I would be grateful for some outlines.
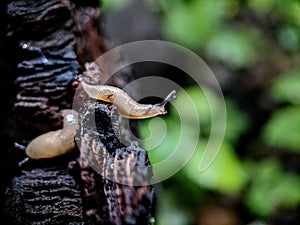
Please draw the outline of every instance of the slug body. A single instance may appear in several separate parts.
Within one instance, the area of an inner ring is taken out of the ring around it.
[[[128,94],[121,89],[112,86],[106,85],[92,85],[82,82],[82,86],[86,93],[92,98],[100,100],[111,103],[115,105],[118,111],[119,115],[127,118],[134,119],[141,119],[154,117],[154,116],[166,114],[167,112],[165,108],[166,103],[176,98],[176,91],[174,90],[166,97],[164,101],[158,104],[142,104],[138,103],[131,98]]]
[[[78,114],[74,110],[70,110],[62,110],[62,115],[64,119],[63,122],[63,128],[59,130],[53,131],[48,132],[37,137],[30,142],[27,147],[25,151],[28,157],[32,159],[52,158],[58,156],[65,154],[72,151],[75,147],[75,143],[74,138],[78,124]]]

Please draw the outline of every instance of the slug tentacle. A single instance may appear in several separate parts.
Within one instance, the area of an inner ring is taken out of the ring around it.
[[[154,105],[150,104],[142,104],[138,103],[131,98],[128,94],[121,89],[112,86],[106,85],[92,85],[88,84],[83,81],[81,84],[86,93],[92,98],[100,100],[111,103],[115,105],[117,109],[119,114],[124,117],[132,119],[139,119],[150,118],[159,115],[166,114],[165,107],[166,103],[176,98],[176,91],[174,90],[167,96],[163,102]]]
[[[34,159],[50,158],[62,155],[72,151],[75,147],[75,143],[74,138],[78,124],[78,113],[73,110],[66,109],[61,111],[63,118],[64,118],[63,123],[63,128],[55,131],[51,131],[41,135],[32,140],[28,145],[26,149],[26,153],[29,158]]]
[[[169,93],[167,97],[163,100],[163,102],[156,104],[159,105],[164,106],[169,102],[176,99],[176,92],[174,89],[173,91]]]

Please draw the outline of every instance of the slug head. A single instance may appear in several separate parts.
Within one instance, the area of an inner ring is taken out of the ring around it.
[[[176,99],[176,92],[174,89],[173,91],[169,93],[167,97],[163,100],[164,101],[156,105],[158,105],[165,106],[167,103],[171,101]]]
[[[159,113],[159,114],[163,115],[167,113],[167,111],[165,109],[166,104],[171,101],[176,99],[176,92],[174,89],[173,91],[169,93],[167,97],[160,103],[154,105],[154,106]]]

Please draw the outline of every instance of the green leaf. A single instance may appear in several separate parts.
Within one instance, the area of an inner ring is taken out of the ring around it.
[[[276,1],[272,0],[249,0],[248,3],[249,6],[254,10],[259,12],[266,13],[270,11],[274,8],[274,2]]]
[[[153,165],[165,159],[174,152],[180,142],[185,144],[184,148],[189,149],[197,146],[191,146],[192,140],[209,137],[211,129],[211,110],[210,106],[213,104],[217,106],[220,104],[220,100],[216,94],[208,89],[205,90],[205,94],[198,86],[189,87],[178,93],[177,98],[173,103],[169,110],[169,114],[167,116],[144,120],[139,123],[139,128],[142,139],[144,140],[143,147],[149,151],[149,158]],[[238,165],[237,160],[234,155],[232,148],[228,143],[232,143],[236,141],[241,133],[246,129],[248,123],[247,118],[232,101],[226,99],[227,119],[227,125],[228,124],[225,135],[225,140],[229,142],[222,147],[226,153],[222,153],[225,161],[228,160],[228,169],[230,170],[231,166],[237,169]],[[220,189],[239,189],[243,182],[242,177],[240,184],[236,179],[232,180],[232,187],[230,187],[230,171],[225,177],[224,180],[220,180]],[[162,175],[171,168],[155,168],[155,173],[160,176]],[[177,156],[179,161],[185,158],[186,151],[180,150]],[[184,116],[185,120],[183,125],[181,120]],[[209,95],[210,103],[207,99],[207,95]],[[201,159],[197,159],[198,166]],[[227,170],[222,167],[223,172]],[[216,118],[215,123],[219,122]],[[200,132],[200,136],[196,135]],[[238,180],[238,176],[234,175]],[[175,166],[177,162],[174,161]],[[202,150],[204,152],[204,146]]]
[[[173,225],[183,225],[190,224],[193,216],[191,212],[185,207],[179,204],[178,197],[172,190],[169,190],[163,189],[162,192],[157,200],[158,202],[157,207],[156,220],[157,220],[155,224],[160,225],[172,224]]]
[[[294,104],[300,104],[300,70],[292,70],[277,77],[273,82],[273,84],[271,90],[273,95],[277,101],[282,102],[286,102]]]
[[[255,35],[247,29],[240,29],[238,30],[222,30],[211,39],[208,44],[206,48],[206,53],[211,59],[219,61],[233,68],[241,68],[245,67],[250,66],[254,63],[256,56],[255,50],[256,48],[255,41],[252,40],[255,39]]]
[[[197,142],[200,137],[199,134],[204,137],[208,137],[210,133],[211,123],[211,112],[210,105],[213,104],[217,106],[220,102],[220,100],[213,91],[206,88],[205,94],[197,85],[193,87],[190,87],[183,90],[177,94],[177,99],[171,103],[174,105],[170,107],[168,115],[151,119],[140,121],[139,126],[141,137],[144,141],[142,146],[149,151],[149,158],[153,165],[165,159],[173,153],[176,152],[176,160],[173,161],[169,168],[159,168],[154,166],[154,173],[159,177],[163,177],[163,174],[175,168],[185,160],[189,155],[185,152],[192,151],[196,148]],[[209,104],[206,95],[210,96],[210,102]]]
[[[227,122],[225,137],[225,140],[230,142],[231,143],[235,143],[243,132],[248,128],[249,123],[249,119],[247,115],[241,111],[235,103],[230,99],[226,99],[225,104],[226,102]]]
[[[278,41],[281,47],[282,48],[287,51],[294,53],[295,53],[299,50],[300,34],[300,30],[298,27],[292,26],[284,26],[280,28],[277,35]]]
[[[176,105],[181,108],[181,113],[185,114],[186,116],[192,120],[189,120],[191,129],[195,124],[194,118],[192,114],[193,112],[192,107],[194,106],[198,114],[199,119],[201,128],[200,126],[201,133],[203,137],[207,137],[210,135],[211,127],[211,105],[220,105],[220,100],[214,92],[209,89],[206,90],[205,93],[210,96],[210,102],[208,102],[208,98],[200,88],[196,86],[192,86],[185,89],[185,91],[192,100],[193,105],[191,106],[189,101],[187,101],[183,93],[178,93],[178,97],[176,100]],[[245,129],[247,128],[248,124],[248,118],[245,113],[239,110],[238,106],[230,99],[225,99],[226,110],[227,118],[227,123],[225,135],[225,140],[234,143]],[[179,120],[174,118],[176,114],[173,107],[170,111],[170,116],[173,117],[173,121],[177,121]],[[194,128],[198,130],[198,127]],[[213,122],[218,122],[217,120]]]
[[[262,133],[263,140],[268,144],[275,147],[279,147],[284,148],[291,151],[295,151],[300,152],[300,107],[296,107],[290,106],[292,107],[287,107],[280,110],[275,111],[275,112],[265,126]]]
[[[195,153],[191,159],[188,163],[184,168],[184,172],[186,173],[189,178],[202,187],[228,194],[238,194],[244,186],[246,181],[247,181],[247,177],[243,169],[240,161],[238,157],[236,156],[232,147],[229,143],[223,142],[222,146],[219,153],[216,158],[211,165],[207,170],[203,172],[199,172],[199,163],[205,147],[205,140],[201,143],[200,143]]]
[[[176,148],[177,143],[180,138],[180,124],[174,122],[169,118],[155,118],[151,119],[144,120],[139,123],[139,129],[141,136],[143,140],[143,147],[149,151],[149,156],[152,164],[159,162],[168,157]]]
[[[300,181],[299,177],[293,174],[282,171],[280,164],[277,160],[269,159],[259,163],[255,162],[251,162],[247,167],[250,173],[252,178],[252,182],[249,190],[246,196],[246,203],[252,212],[258,215],[262,216],[266,216],[270,215],[275,212],[277,207],[294,207],[300,203]]]
[[[285,20],[288,23],[294,24],[295,25],[300,26],[300,5],[299,1],[291,0],[287,0],[285,1],[277,1],[280,2],[276,5],[278,6],[277,9],[281,15]]]
[[[133,1],[131,0],[101,0],[102,6],[104,10],[108,10],[112,11],[114,10],[118,10],[124,7],[125,5],[129,4],[130,1]]]
[[[199,129],[199,127],[194,127],[198,124],[195,124],[195,115],[199,119],[201,132],[204,135],[209,135],[211,126],[211,110],[210,105],[213,104],[218,105],[220,101],[214,92],[209,89],[206,89],[206,94],[210,96],[211,102],[208,102],[207,96],[205,94],[202,89],[197,86],[191,86],[178,93],[176,101],[174,101],[175,106],[177,106],[177,109],[173,108],[170,109],[170,115],[173,119],[173,121],[180,121],[176,117],[177,113],[180,113],[182,115],[186,115],[189,124],[191,129]],[[196,115],[193,114],[196,112]],[[178,112],[175,111],[178,110]]]
[[[162,32],[167,39],[176,42],[185,46],[192,49],[198,49],[203,47],[207,42],[216,32],[219,28],[223,18],[225,14],[226,2],[229,1],[218,0],[214,1],[206,0],[200,0],[198,1],[192,1],[188,4],[177,4],[167,10],[162,22]]]
[[[248,3],[249,7],[258,12],[268,14],[266,13],[271,13],[278,16],[283,22],[292,24],[300,26],[300,5],[298,0],[284,0],[286,1],[278,0],[249,0]]]

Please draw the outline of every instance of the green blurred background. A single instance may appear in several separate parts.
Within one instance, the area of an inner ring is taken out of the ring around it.
[[[136,40],[153,39],[160,39],[177,43],[197,53],[209,66],[217,77],[225,97],[227,113],[227,129],[220,153],[208,170],[202,173],[198,172],[199,161],[210,132],[210,110],[202,91],[184,74],[167,75],[181,85],[190,96],[198,111],[201,128],[198,146],[195,153],[185,167],[169,179],[156,185],[156,225],[163,225],[232,225],[247,224],[251,225],[270,224],[299,224],[300,218],[300,42],[300,5],[299,0],[103,0],[102,4],[106,20],[107,35],[112,46]],[[171,106],[168,115],[163,117],[168,129],[168,134],[163,143],[149,153],[152,162],[157,162],[172,152],[180,131],[177,112]],[[142,137],[149,137],[149,120],[144,120],[139,123],[139,130]],[[184,104],[180,93],[178,93],[177,105]],[[151,66],[139,67],[142,72]],[[156,124],[153,120],[150,128],[155,129]],[[152,74],[161,70],[153,69]],[[191,126],[191,130],[200,128]],[[219,100],[217,94],[214,99]]]

